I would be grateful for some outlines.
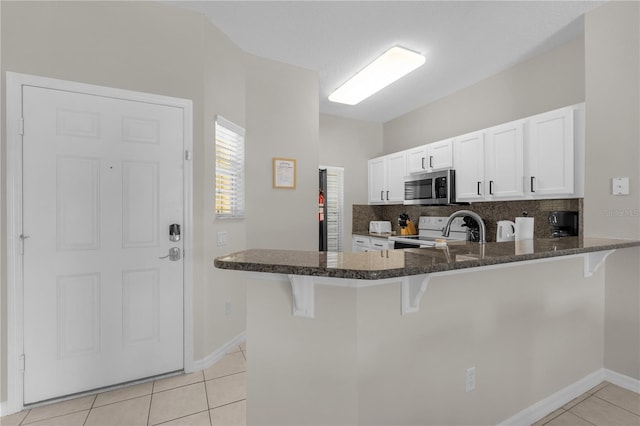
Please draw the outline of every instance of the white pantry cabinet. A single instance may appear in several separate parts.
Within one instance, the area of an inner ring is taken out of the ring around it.
[[[567,107],[534,116],[528,118],[527,123],[526,163],[527,191],[532,197],[555,195],[574,195],[574,113],[577,109],[573,107]]]
[[[404,200],[404,178],[406,174],[406,151],[395,153],[369,160],[368,165],[369,199],[370,204],[402,203]]]
[[[484,183],[485,177],[485,131],[471,133],[455,138],[454,145],[454,157],[456,196],[457,201],[462,201],[466,202],[475,201],[482,201],[485,197],[485,187]]]
[[[453,139],[447,139],[407,150],[407,173],[413,173],[437,171],[447,169],[453,167]]]

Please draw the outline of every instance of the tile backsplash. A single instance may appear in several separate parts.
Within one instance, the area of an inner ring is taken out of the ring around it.
[[[467,205],[433,206],[378,205],[353,205],[353,214],[352,233],[368,233],[369,220],[391,220],[392,230],[399,234],[398,218],[401,213],[406,213],[417,226],[419,216],[448,216],[457,210],[472,210],[481,216],[485,222],[487,233],[487,241],[495,241],[497,220],[509,220],[514,221],[516,216],[522,216],[523,212],[527,212],[529,217],[534,217],[534,237],[539,238],[550,238],[550,230],[547,220],[548,213],[552,211],[579,211],[579,235],[583,236],[583,225],[582,220],[583,198],[573,199],[528,200],[475,203]]]

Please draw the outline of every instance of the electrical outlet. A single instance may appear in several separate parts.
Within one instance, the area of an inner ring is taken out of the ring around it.
[[[227,245],[228,239],[228,235],[226,231],[218,231],[217,234],[217,245],[219,246],[223,246]]]
[[[475,388],[475,367],[470,367],[466,369],[466,392],[470,392],[474,390]]]
[[[616,177],[612,179],[612,195],[629,195],[629,177]]]
[[[225,316],[230,316],[232,312],[232,305],[230,301],[226,301],[225,304]]]

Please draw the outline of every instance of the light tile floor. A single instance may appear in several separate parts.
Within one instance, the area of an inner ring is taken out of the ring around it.
[[[246,425],[246,347],[244,343],[231,351],[209,369],[193,373],[166,378],[93,395],[25,410],[19,413],[0,418],[0,426],[32,425],[37,426],[151,426],[156,425],[225,426]]]
[[[220,361],[206,370],[131,386],[124,388],[31,409],[13,415],[0,418],[0,426],[32,425],[61,426],[92,426],[97,425],[112,426],[163,425],[220,426],[246,425],[246,345],[242,344],[230,352]],[[640,426],[640,395],[604,381],[597,386],[537,422],[532,426]]]
[[[640,395],[610,383],[604,382],[595,387],[556,410],[537,422],[532,426],[615,426],[640,426]]]

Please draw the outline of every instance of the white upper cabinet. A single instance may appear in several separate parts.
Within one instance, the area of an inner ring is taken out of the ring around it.
[[[414,148],[407,151],[407,173],[413,173],[437,171],[452,168],[453,164],[453,139],[449,139],[440,141]]]
[[[369,198],[369,203],[384,203],[385,199],[386,183],[386,172],[387,162],[386,157],[380,157],[369,160],[368,165]]]
[[[437,171],[452,168],[453,166],[453,138],[433,143],[427,145],[427,158],[430,171]]]
[[[525,120],[516,121],[493,127],[487,130],[487,139],[485,149],[485,179],[486,199],[515,199],[524,197],[524,132]]]
[[[369,161],[369,203],[401,203],[404,197],[403,178],[405,174],[436,171],[451,168],[455,169],[456,189],[456,200],[460,202],[500,201],[511,200],[580,197],[584,196],[585,119],[584,104],[578,104],[529,117],[449,139],[425,145]]]
[[[407,171],[409,174],[422,172],[426,172],[428,167],[427,158],[427,145],[423,145],[416,148],[411,149],[407,151]]]
[[[404,200],[404,178],[406,174],[406,165],[407,159],[405,151],[400,152],[369,160],[368,168],[369,180],[369,204],[402,203]]]
[[[567,107],[541,114],[528,118],[527,123],[526,164],[525,172],[527,180],[526,185],[528,194],[535,197],[539,196],[560,195],[574,195],[574,115],[575,107]]]
[[[457,137],[454,142],[454,163],[456,175],[456,201],[482,201],[485,197],[485,131],[480,131]]]

